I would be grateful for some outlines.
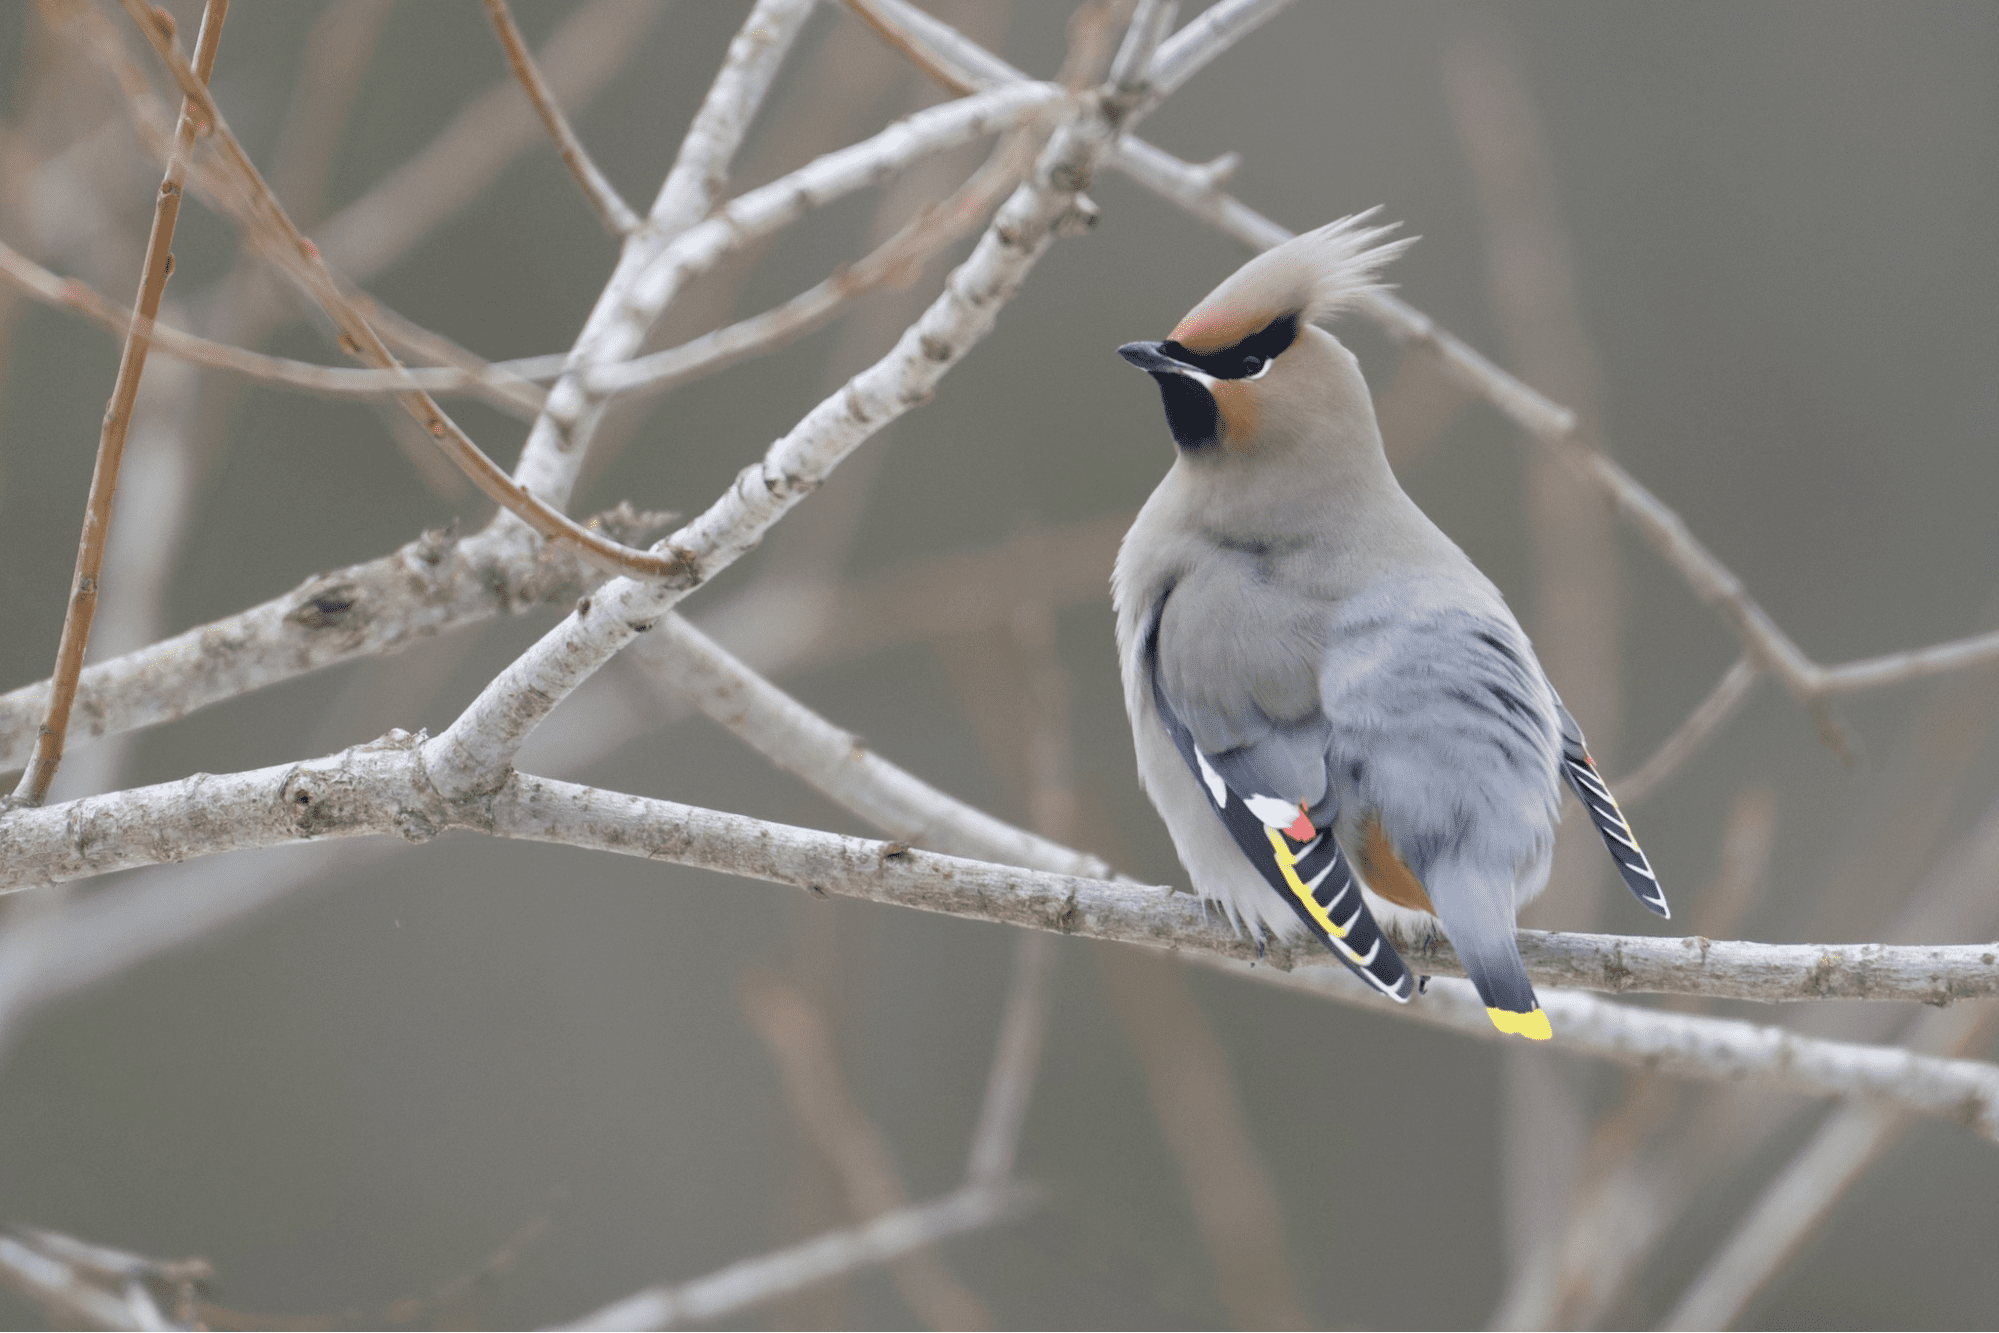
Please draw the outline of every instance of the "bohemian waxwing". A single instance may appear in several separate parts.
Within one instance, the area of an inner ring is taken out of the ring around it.
[[[1376,924],[1379,917],[1426,939],[1440,922],[1499,1029],[1538,1040],[1551,1035],[1516,946],[1515,913],[1546,884],[1558,811],[1558,772],[1576,792],[1633,893],[1660,916],[1669,912],[1656,877],[1500,592],[1400,488],[1387,463],[1367,386],[1352,353],[1318,325],[1374,286],[1376,272],[1410,243],[1364,224],[1371,212],[1318,228],[1251,260],[1192,309],[1164,342],[1132,342],[1118,351],[1157,382],[1178,456],[1123,540],[1112,581],[1120,659],[1141,779],[1198,891],[1260,936],[1313,933],[1377,990],[1406,1003],[1415,988],[1408,970]]]

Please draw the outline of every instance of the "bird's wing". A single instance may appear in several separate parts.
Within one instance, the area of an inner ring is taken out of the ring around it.
[[[1212,756],[1201,751],[1152,670],[1151,683],[1155,707],[1178,752],[1212,802],[1216,814],[1248,861],[1319,939],[1364,980],[1390,998],[1406,1003],[1414,993],[1413,978],[1374,920],[1331,827],[1336,813],[1326,801],[1310,814],[1297,798],[1269,794],[1254,775],[1289,765],[1288,753],[1256,753],[1260,748],[1294,746],[1298,739],[1270,731],[1261,740]]]
[[[1642,904],[1662,917],[1670,919],[1670,909],[1656,875],[1616,801],[1597,770],[1575,718],[1557,702],[1562,731],[1562,772],[1602,837],[1625,883]]]

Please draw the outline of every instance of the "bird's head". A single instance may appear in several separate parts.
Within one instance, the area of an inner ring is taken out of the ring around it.
[[[1307,232],[1249,261],[1198,303],[1162,342],[1133,342],[1117,349],[1125,359],[1153,376],[1159,386],[1171,432],[1183,455],[1256,457],[1283,443],[1345,434],[1341,426],[1362,416],[1372,431],[1372,409],[1352,355],[1319,326],[1378,284],[1377,272],[1412,243],[1414,238],[1387,240],[1394,226],[1366,226],[1376,209]]]

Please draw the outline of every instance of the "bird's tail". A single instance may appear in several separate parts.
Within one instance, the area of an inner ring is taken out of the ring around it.
[[[1430,876],[1428,890],[1446,933],[1496,1028],[1534,1040],[1548,1040],[1552,1035],[1549,1021],[1539,1003],[1519,952],[1514,919],[1513,885],[1510,877],[1502,881],[1493,878],[1447,872],[1441,867]]]

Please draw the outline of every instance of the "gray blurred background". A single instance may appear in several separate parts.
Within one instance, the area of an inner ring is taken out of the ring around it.
[[[368,1325],[479,1266],[525,1227],[533,1239],[481,1281],[401,1323],[520,1326],[572,1316],[653,1280],[687,1278],[848,1219],[836,1180],[804,1141],[744,1007],[745,987],[791,986],[828,1018],[844,1071],[920,1199],[956,1183],[980,1100],[1014,941],[1008,931],[628,860],[456,837],[352,859],[226,930],[19,1018],[0,1057],[0,1216],[151,1254],[210,1258],[219,1302],[267,1318]],[[1510,368],[1532,358],[1495,299],[1492,204],[1475,186],[1477,118],[1452,109],[1452,59],[1516,76],[1538,118],[1604,439],[1818,660],[1832,663],[1961,636],[1993,624],[1999,490],[1999,8],[1989,5],[1304,4],[1226,54],[1145,124],[1144,136],[1194,162],[1240,150],[1233,191],[1294,230],[1377,204],[1423,238],[1391,274],[1406,298]],[[1198,971],[1106,969],[1101,947],[1060,943],[1053,1026],[1020,1164],[1051,1200],[1027,1220],[950,1243],[944,1258],[1003,1326],[1192,1326],[1298,1317],[1322,1326],[1481,1326],[1505,1291],[1528,1185],[1499,1047]],[[990,337],[927,405],[872,442],[760,552],[684,608],[723,635],[785,637],[759,597],[836,578],[864,591],[945,555],[1043,547],[1069,553],[1059,578],[1019,580],[1028,613],[1049,607],[1072,720],[1075,840],[1151,883],[1183,878],[1134,778],[1102,582],[1115,536],[1171,460],[1155,392],[1112,349],[1164,331],[1245,255],[1234,243],[1106,172],[1095,232],[1055,246]],[[1955,681],[1853,697],[1838,710],[1861,754],[1843,766],[1799,707],[1767,684],[1710,748],[1633,816],[1678,906],[1717,877],[1723,831],[1747,791],[1774,813],[1774,853],[1730,933],[1757,939],[1879,938],[1902,894],[1991,804],[1993,694]],[[484,501],[411,465],[383,410],[200,375],[190,522],[167,560],[105,578],[162,581],[149,638],[222,616],[449,522],[484,523]],[[1999,1307],[1999,1154],[1954,1124],[1915,1124],[1744,1317],[1764,1327],[1990,1326]],[[1030,817],[1019,708],[1035,663],[1026,612],[940,635],[941,607],[913,598],[866,643],[825,628],[783,648],[786,688],[926,779],[1010,819]],[[494,359],[566,350],[616,254],[538,135],[465,206],[364,282],[390,306]],[[115,340],[0,292],[0,689],[48,674]],[[157,177],[101,80],[18,3],[0,10],[7,132],[0,235],[41,262],[128,302]],[[66,793],[274,763],[452,719],[483,681],[552,623],[548,612],[292,682],[147,733],[110,763],[72,755]],[[815,401],[881,352],[943,279],[943,263],[824,333],[614,417],[575,513],[633,503],[694,513]],[[1535,623],[1543,615],[1521,436],[1491,409],[1459,402],[1372,330],[1352,323],[1406,487]],[[507,72],[480,5],[429,0],[388,6],[314,199],[288,198],[310,229],[364,194]],[[523,766],[550,772],[593,733],[623,736],[566,777],[855,834],[870,831],[703,720],[683,721],[617,668],[558,714]],[[1156,1108],[1145,1056],[1181,1040],[1219,1052],[1283,1225],[1263,1304],[1230,1296]],[[1643,760],[1738,655],[1733,636],[1642,543],[1618,529],[1623,617],[1601,636],[1611,714],[1583,717],[1611,774]],[[814,16],[741,156],[731,190],[760,183],[939,97],[840,10]],[[574,120],[627,198],[649,200],[745,6],[685,2],[662,8]],[[693,292],[654,342],[663,346],[806,288],[978,165],[983,145],[909,183],[831,206]],[[1771,1096],[1789,1115],[1714,1172],[1599,1321],[1654,1323],[1822,1112]],[[238,4],[213,79],[221,107],[268,174],[322,6]],[[979,0],[954,16],[1029,72],[1060,65],[1067,5]],[[878,1272],[745,1317],[745,1324],[908,1325],[918,1317]],[[197,205],[183,213],[170,301],[199,302],[237,261],[233,232]],[[1941,716],[1966,753],[1908,831],[1882,784],[1927,766],[1910,728]],[[1592,867],[1579,915],[1539,924],[1644,933],[1651,919]],[[511,464],[525,424],[461,399],[452,411],[494,457]],[[1624,1104],[1626,1076],[1550,1059],[1591,1115]],[[294,357],[342,360],[310,322],[289,317],[261,345]],[[520,0],[521,26],[540,43],[573,7]],[[31,1327],[41,1312],[0,1296],[0,1318]],[[199,4],[172,3],[191,39]]]

